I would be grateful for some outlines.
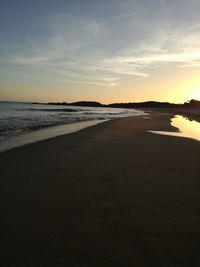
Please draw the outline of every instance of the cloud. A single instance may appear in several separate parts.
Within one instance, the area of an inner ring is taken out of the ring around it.
[[[22,48],[15,50],[13,54],[7,56],[2,60],[16,66],[24,66],[24,68],[29,68],[35,72],[46,72],[50,73],[52,78],[62,82],[90,84],[102,86],[116,86],[125,80],[136,76],[142,79],[146,78],[151,74],[151,70],[161,65],[166,66],[170,64],[174,67],[198,67],[200,60],[200,25],[196,18],[198,12],[192,8],[194,16],[185,22],[182,15],[178,16],[180,7],[185,6],[176,1],[172,5],[167,1],[152,1],[152,5],[147,5],[147,1],[142,0],[139,5],[139,1],[132,1],[137,4],[132,7],[128,0],[129,5],[123,4],[118,4],[119,10],[109,16],[100,14],[95,16],[92,13],[84,16],[79,15],[73,16],[67,13],[56,13],[47,20],[41,27],[46,28],[46,35],[40,38],[28,40]],[[185,7],[182,11],[184,16],[188,15]],[[200,2],[192,0],[192,2],[197,4]],[[185,5],[189,8],[187,2],[184,0]]]

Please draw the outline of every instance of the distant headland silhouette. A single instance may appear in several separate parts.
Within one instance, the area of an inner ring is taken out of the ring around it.
[[[79,101],[70,103],[64,102],[50,102],[47,104],[54,105],[62,105],[73,106],[94,107],[103,107],[122,108],[200,108],[200,101],[198,100],[193,99],[189,101],[182,104],[178,104],[167,102],[150,101],[142,102],[137,102],[121,103],[103,104],[99,102],[93,101]]]

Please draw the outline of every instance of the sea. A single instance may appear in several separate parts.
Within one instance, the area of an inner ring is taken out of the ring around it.
[[[8,150],[16,147],[35,142],[54,137],[60,135],[67,134],[78,131],[84,128],[109,120],[131,116],[137,116],[145,114],[144,112],[132,109],[111,108],[105,107],[84,107],[60,105],[38,104],[11,102],[0,102],[0,152]]]

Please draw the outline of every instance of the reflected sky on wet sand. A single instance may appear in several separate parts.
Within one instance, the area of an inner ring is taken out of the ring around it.
[[[200,123],[194,120],[191,120],[182,116],[178,115],[172,119],[171,124],[174,127],[178,128],[180,130],[177,132],[157,131],[149,131],[149,132],[157,134],[167,135],[180,137],[191,138],[200,141]]]

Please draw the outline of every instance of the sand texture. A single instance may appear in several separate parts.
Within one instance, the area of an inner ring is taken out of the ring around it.
[[[0,247],[1,255],[0,260],[1,266],[65,266],[69,267],[90,266],[106,267],[111,266],[129,267],[138,266],[200,266],[200,142],[189,139],[160,135],[149,133],[145,130],[173,130],[169,123],[172,115],[166,114],[152,114],[152,119],[140,117],[132,117],[106,122],[83,130],[79,132],[50,139],[8,151],[0,154],[1,174],[0,182],[1,230]]]

